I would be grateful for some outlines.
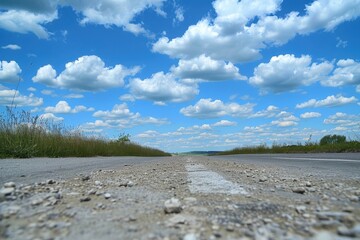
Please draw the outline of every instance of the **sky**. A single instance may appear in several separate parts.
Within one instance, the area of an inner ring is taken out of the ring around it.
[[[0,0],[0,104],[3,112],[8,105],[80,132],[87,136],[96,136],[109,139],[116,139],[122,134],[129,134],[133,142],[171,152],[179,152],[213,150],[224,150],[247,146],[314,142],[329,134],[342,134],[353,140],[360,140],[360,0],[317,0],[313,1],[273,0],[119,0],[36,0],[32,1],[14,0]]]

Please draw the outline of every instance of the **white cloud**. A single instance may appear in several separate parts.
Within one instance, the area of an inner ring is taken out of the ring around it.
[[[5,89],[0,90],[0,105],[7,106],[16,106],[20,107],[31,106],[40,106],[44,103],[42,98],[38,98],[32,93],[31,92],[28,96],[22,95],[18,92],[20,91]]]
[[[198,88],[196,84],[187,84],[176,80],[172,73],[165,74],[161,72],[156,73],[150,78],[142,80],[138,78],[130,80],[129,86],[131,94],[133,95],[135,99],[140,99],[149,100],[160,103],[171,102],[182,102],[187,101],[193,98],[199,92]]]
[[[180,60],[177,67],[172,66],[171,70],[175,75],[181,78],[198,79],[214,81],[224,80],[243,79],[247,79],[239,74],[239,69],[230,62],[226,63],[225,61],[220,61],[214,60],[204,55],[200,55],[200,56],[193,59],[187,60]]]
[[[342,59],[337,62],[337,67],[334,71],[331,77],[328,78],[321,81],[322,85],[327,86],[333,87],[337,87],[345,85],[359,85],[360,83],[360,63],[352,59],[345,59],[347,60]]]
[[[160,119],[152,117],[142,117],[140,113],[135,113],[131,112],[126,103],[118,104],[114,105],[113,109],[109,111],[96,111],[93,116],[101,119],[94,122],[89,122],[80,126],[81,131],[92,132],[100,132],[106,129],[119,129],[130,128],[135,126],[147,124],[158,125],[162,125],[168,123],[167,119]]]
[[[292,113],[284,111],[280,111],[282,112],[278,113],[276,117],[279,119],[272,121],[270,125],[274,125],[280,127],[289,127],[298,125],[299,118],[295,117]]]
[[[45,112],[50,113],[75,113],[87,111],[94,111],[94,108],[88,108],[84,106],[81,105],[77,106],[76,105],[74,109],[72,109],[66,101],[59,101],[56,105],[55,107],[47,107],[45,108]]]
[[[216,0],[213,5],[217,15],[215,19],[208,18],[200,20],[196,25],[189,26],[186,32],[182,36],[170,40],[166,37],[160,38],[153,46],[153,51],[166,54],[172,57],[189,59],[197,57],[203,54],[217,60],[226,60],[234,63],[241,62],[252,61],[261,57],[260,51],[270,45],[275,44],[281,45],[287,42],[298,34],[305,35],[322,29],[331,30],[343,22],[352,20],[360,16],[360,0],[351,1],[325,0],[318,0],[306,6],[306,12],[304,16],[299,16],[299,12],[291,12],[284,18],[279,18],[275,14],[281,7],[281,0],[275,0],[267,1],[265,5],[262,0]]]
[[[91,1],[65,0],[61,0],[62,5],[67,5],[72,7],[76,11],[80,13],[83,17],[80,21],[81,24],[90,24],[88,23],[98,24],[106,26],[113,26],[121,27],[125,30],[136,34],[143,33],[147,33],[140,23],[133,23],[134,18],[142,12],[147,9],[154,9],[158,14],[163,15],[164,13],[161,9],[162,5],[165,0],[142,0],[132,1],[110,0],[106,0],[99,3]]]
[[[21,72],[22,71],[19,65],[14,61],[6,62],[8,61],[0,61],[0,82],[4,82],[15,83],[19,81],[19,75]]]
[[[183,22],[185,18],[184,17],[184,9],[180,6],[174,6],[176,7],[175,10],[175,17],[174,22]]]
[[[251,118],[266,117],[266,118],[275,117],[279,112],[280,111],[278,107],[271,105],[270,105],[264,110],[262,110],[255,113],[250,116]]]
[[[141,0],[133,1],[111,0],[106,0],[99,3],[95,1],[61,0],[53,0],[55,1],[43,0],[29,3],[29,1],[10,1],[6,0],[0,3],[0,10],[2,7],[5,11],[0,12],[0,28],[14,32],[23,33],[27,33],[31,32],[40,38],[47,39],[51,35],[44,26],[58,18],[57,9],[60,7],[68,6],[81,15],[80,23],[85,25],[89,23],[103,25],[106,27],[113,26],[121,27],[125,30],[136,34],[143,33],[149,35],[147,31],[143,28],[142,23],[134,23],[134,18],[147,9],[154,9],[156,13],[163,16],[166,15],[161,9],[162,5],[165,0]]]
[[[35,13],[24,10],[10,10],[6,11],[0,11],[0,28],[4,29],[8,31],[20,33],[27,33],[31,32],[35,34],[39,38],[48,39],[51,34],[42,26],[46,24],[53,21],[57,18],[57,9],[49,13]]]
[[[316,118],[321,117],[321,114],[317,112],[307,112],[302,114],[301,113],[300,118],[307,119],[312,118]]]
[[[85,98],[84,97],[84,95],[80,94],[67,94],[69,95],[65,95],[64,98],[73,99]]]
[[[311,57],[307,55],[297,58],[293,55],[286,54],[272,57],[269,63],[262,63],[255,68],[254,72],[254,76],[249,79],[250,84],[259,87],[264,92],[270,91],[275,92],[282,92],[296,89],[297,87],[310,85],[325,78],[330,73],[333,68],[332,64],[328,62],[324,62],[319,64],[315,63],[312,63]]]
[[[43,120],[53,121],[56,122],[60,122],[64,120],[64,118],[55,116],[53,113],[46,113],[39,116],[39,118]]]
[[[324,124],[327,124],[338,125],[338,127],[341,127],[346,129],[350,128],[353,132],[354,131],[354,127],[357,128],[360,124],[360,115],[351,114],[341,113],[343,112],[338,112],[335,114],[330,116],[324,120]]]
[[[302,103],[296,105],[296,108],[300,109],[304,108],[315,107],[331,107],[344,105],[354,103],[358,101],[358,99],[357,98],[353,96],[348,98],[340,95],[334,96],[335,95],[330,95],[332,96],[328,96],[326,99],[320,100],[312,99],[306,102]]]
[[[76,90],[89,91],[100,91],[109,88],[124,86],[124,79],[128,76],[132,76],[139,72],[140,68],[136,67],[129,69],[119,64],[112,67],[106,67],[104,62],[98,56],[92,55],[90,56],[83,56],[72,62],[68,62],[65,66],[65,70],[56,77],[56,72],[50,64],[39,68],[35,77],[32,78],[34,82],[42,83],[49,86],[57,87]]]
[[[212,126],[217,127],[225,127],[236,126],[237,124],[238,123],[226,120],[222,120],[213,124],[212,125]]]
[[[201,99],[193,106],[191,105],[180,110],[180,113],[188,117],[198,118],[202,119],[211,118],[221,117],[227,115],[235,117],[248,117],[252,113],[254,105],[249,103],[242,105],[235,103],[231,103],[225,104],[220,100],[216,100],[212,101],[212,99]]]
[[[2,49],[19,50],[22,48],[18,45],[14,44],[8,44],[10,45],[3,46]]]

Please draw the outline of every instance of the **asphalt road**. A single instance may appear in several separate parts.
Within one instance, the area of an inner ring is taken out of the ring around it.
[[[161,159],[165,161],[169,157],[146,157],[95,157],[91,158],[44,158],[22,159],[0,159],[0,184],[11,181],[22,183],[28,183],[47,180],[45,179],[66,179],[81,174],[87,174],[94,170],[105,169],[118,169],[127,165],[140,164],[151,161],[157,161]],[[268,165],[289,169],[289,171],[299,171],[308,174],[312,174],[321,175],[325,177],[332,177],[337,176],[346,178],[351,177],[360,177],[360,153],[352,153],[336,154],[332,153],[330,154],[258,154],[242,155],[220,156],[209,157],[212,159],[216,159],[220,161],[230,161],[248,163],[266,167]]]
[[[48,179],[66,179],[81,174],[89,174],[91,171],[103,169],[118,169],[128,165],[141,164],[146,162],[159,160],[159,157],[94,157],[90,158],[43,158],[21,159],[0,159],[0,185],[5,182],[13,181],[19,183],[29,183],[41,181]]]
[[[320,175],[324,177],[337,177],[347,178],[351,177],[360,178],[360,153],[321,153],[317,154],[247,154],[223,156],[214,156],[210,158],[215,159],[243,163],[251,163],[265,167],[269,165],[289,169],[289,171],[300,171],[306,174]]]

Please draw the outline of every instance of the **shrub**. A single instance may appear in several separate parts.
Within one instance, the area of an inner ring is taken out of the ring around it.
[[[346,141],[346,136],[341,135],[337,135],[335,134],[333,135],[327,135],[323,137],[320,141],[320,145],[336,144],[345,143]]]

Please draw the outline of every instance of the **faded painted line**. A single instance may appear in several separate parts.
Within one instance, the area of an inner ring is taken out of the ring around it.
[[[329,159],[313,158],[304,158],[288,157],[273,157],[274,159],[289,160],[298,160],[315,161],[322,161],[339,162],[355,162],[360,163],[360,160],[344,159]]]
[[[246,190],[239,185],[227,180],[219,174],[215,172],[211,171],[207,169],[203,165],[199,164],[186,164],[186,168],[188,175],[189,184],[188,185],[191,193],[200,193],[211,194],[209,193],[218,194],[229,194],[233,195],[238,194],[248,194]]]

